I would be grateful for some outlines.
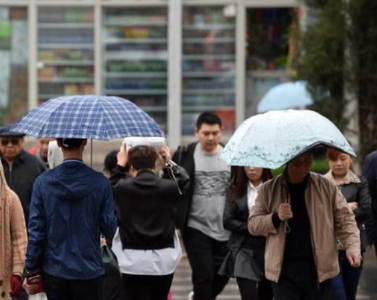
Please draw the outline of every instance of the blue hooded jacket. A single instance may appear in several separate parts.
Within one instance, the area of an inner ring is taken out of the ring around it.
[[[108,239],[112,239],[116,229],[116,218],[114,212],[114,204],[110,182],[100,173],[93,170],[78,160],[69,160],[52,170],[40,175],[34,183],[30,210],[29,229],[29,239],[26,258],[26,270],[33,270],[40,267],[46,273],[54,277],[71,280],[87,280],[96,278],[104,274],[100,245],[100,237],[101,233]]]

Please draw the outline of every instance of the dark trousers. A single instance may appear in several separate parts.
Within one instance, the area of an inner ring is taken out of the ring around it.
[[[69,280],[58,278],[45,274],[43,278],[44,282],[43,281],[44,287],[48,300],[102,300],[102,286],[103,278],[102,276],[95,279],[87,280]]]
[[[140,275],[122,274],[123,278],[124,294],[124,300],[166,300],[171,286],[174,274],[164,275],[158,276]]]
[[[27,300],[28,298],[28,296],[25,290],[23,288],[19,297],[13,297],[12,300]]]
[[[355,300],[356,298],[357,289],[363,268],[362,264],[357,268],[352,267],[349,262],[346,256],[345,251],[340,251],[339,254],[340,274],[331,280],[332,296],[332,300]]]
[[[272,300],[273,298],[273,294],[271,282],[264,278],[263,277],[262,281],[258,282],[252,280],[241,278],[237,277],[239,278],[236,278],[242,300]]]
[[[187,228],[182,234],[185,247],[192,270],[192,280],[194,288],[194,300],[212,300],[216,299],[216,296],[220,294],[229,280],[228,278],[217,274],[220,267],[227,253],[227,241],[219,241],[212,238],[195,229]]]
[[[302,260],[300,261],[295,261],[285,262],[283,265],[283,269],[278,283],[272,283],[275,300],[331,300],[331,289],[330,280],[318,284],[316,267],[314,262]]]

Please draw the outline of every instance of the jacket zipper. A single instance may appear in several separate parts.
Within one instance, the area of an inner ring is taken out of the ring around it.
[[[317,258],[316,254],[315,245],[313,234],[313,228],[311,219],[309,213],[307,203],[307,196],[305,192],[305,204],[308,214],[309,221],[310,225],[310,234],[312,246],[313,258],[315,264],[317,277],[317,287],[318,291],[320,289],[319,276],[318,265]]]
[[[9,186],[12,187],[12,164],[9,164]]]

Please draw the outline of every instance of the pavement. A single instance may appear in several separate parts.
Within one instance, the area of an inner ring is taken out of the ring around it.
[[[357,300],[377,300],[377,259],[372,249],[369,249],[366,254],[364,260],[364,267],[357,295]],[[172,288],[173,300],[190,300],[187,295],[192,291],[191,276],[191,270],[186,256],[181,261],[175,273]],[[236,282],[232,279],[221,294],[217,298],[217,300],[241,300]]]

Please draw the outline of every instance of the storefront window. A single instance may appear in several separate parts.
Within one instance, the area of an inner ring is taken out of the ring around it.
[[[290,33],[294,19],[294,10],[290,8],[257,8],[255,9],[247,9],[247,70],[268,70],[270,71],[286,69],[287,63],[289,51],[289,45]]]
[[[27,9],[19,7],[0,7],[0,97],[0,123],[12,123],[17,121],[28,111],[28,38]]]
[[[38,12],[38,94],[40,103],[52,98],[63,95],[88,94],[94,94],[94,21],[93,9],[84,7],[54,7],[41,7]]]
[[[167,64],[168,60],[168,16],[166,7],[126,7],[121,8],[107,8],[104,12],[103,35],[103,94],[120,96],[132,101],[152,116],[160,125],[163,130],[167,132],[167,100],[168,88],[167,84],[168,72]]]
[[[193,135],[196,120],[200,113],[207,111],[212,111],[217,113],[221,118],[223,122],[224,131],[227,135],[234,130],[235,124],[235,6],[192,6],[184,7],[183,14],[183,60],[182,70],[183,74],[182,119],[182,135]]]

